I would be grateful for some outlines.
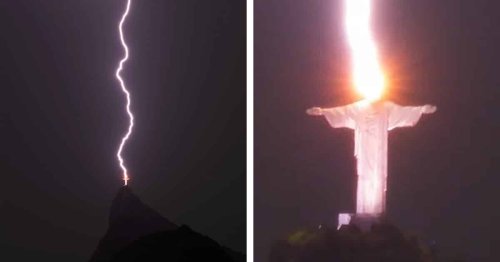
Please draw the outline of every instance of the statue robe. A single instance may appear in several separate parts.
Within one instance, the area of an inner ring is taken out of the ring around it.
[[[422,116],[423,106],[401,106],[389,101],[370,103],[366,101],[360,101],[349,105],[327,109],[323,109],[323,114],[331,126],[335,128],[345,127],[355,130],[355,149],[354,154],[357,160],[357,176],[358,174],[356,209],[357,214],[379,215],[385,212],[385,203],[387,184],[387,151],[388,131],[398,127],[407,127],[415,125]]]

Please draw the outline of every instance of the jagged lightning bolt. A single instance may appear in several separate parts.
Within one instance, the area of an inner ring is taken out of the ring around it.
[[[123,80],[120,74],[123,68],[123,64],[128,60],[129,54],[129,50],[124,38],[123,33],[122,27],[125,20],[129,12],[130,8],[131,0],[127,0],[126,10],[123,14],[118,26],[120,37],[121,43],[124,49],[125,53],[124,57],[120,61],[115,75],[119,82],[123,93],[125,93],[127,102],[126,105],[126,110],[129,117],[129,124],[127,132],[122,138],[116,155],[118,159],[121,168],[123,172],[123,177],[124,185],[127,186],[129,178],[127,169],[125,165],[124,166],[124,161],[121,155],[124,146],[127,141],[131,135],[134,124],[134,117],[130,109],[131,100],[130,97],[130,93],[127,89]]]

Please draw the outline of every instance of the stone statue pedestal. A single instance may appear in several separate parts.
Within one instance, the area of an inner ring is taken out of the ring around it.
[[[377,214],[376,215],[370,214],[364,214],[344,213],[339,213],[338,218],[338,225],[337,229],[340,229],[341,226],[346,225],[354,225],[358,227],[361,231],[365,232],[370,231],[371,228],[373,224],[378,224],[383,223],[384,219],[383,215]]]

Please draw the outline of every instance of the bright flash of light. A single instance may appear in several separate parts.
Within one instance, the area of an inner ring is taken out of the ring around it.
[[[370,25],[371,7],[371,0],[345,0],[345,24],[349,43],[352,51],[353,63],[353,81],[357,91],[370,101],[379,99],[383,93],[385,83],[383,73],[378,60],[378,56],[376,46],[372,36]]]
[[[122,27],[125,20],[129,12],[130,8],[131,0],[127,0],[126,10],[123,14],[118,26],[120,37],[121,43],[125,51],[124,57],[122,58],[116,71],[116,77],[120,83],[121,88],[123,92],[126,96],[126,110],[129,117],[129,124],[128,129],[126,133],[122,138],[116,155],[118,159],[121,168],[123,172],[123,179],[125,187],[128,183],[129,178],[128,171],[124,163],[124,161],[121,155],[124,146],[127,141],[131,135],[134,124],[134,117],[130,109],[131,100],[130,97],[130,93],[126,87],[125,83],[120,74],[123,68],[123,64],[128,60],[129,55],[129,51],[123,35],[123,31]]]

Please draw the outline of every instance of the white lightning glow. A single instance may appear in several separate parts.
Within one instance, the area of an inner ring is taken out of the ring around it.
[[[353,63],[353,81],[357,91],[370,101],[378,99],[382,96],[384,87],[384,76],[378,60],[378,56],[376,46],[372,36],[370,25],[371,7],[371,0],[345,0],[345,24],[349,43],[352,51]]]
[[[118,27],[120,36],[121,43],[125,51],[124,57],[122,58],[116,71],[116,77],[120,83],[121,88],[123,92],[126,96],[127,103],[126,104],[126,110],[129,117],[129,124],[128,129],[126,133],[122,138],[116,155],[118,159],[121,168],[123,172],[123,179],[125,187],[128,183],[129,178],[128,171],[124,163],[124,161],[121,155],[124,146],[127,141],[131,135],[134,124],[134,117],[130,109],[131,100],[130,97],[130,93],[126,87],[125,83],[120,74],[123,68],[123,64],[128,60],[129,55],[129,51],[123,35],[123,31],[122,27],[125,20],[129,12],[130,8],[131,0],[127,0],[126,10],[123,14]]]

